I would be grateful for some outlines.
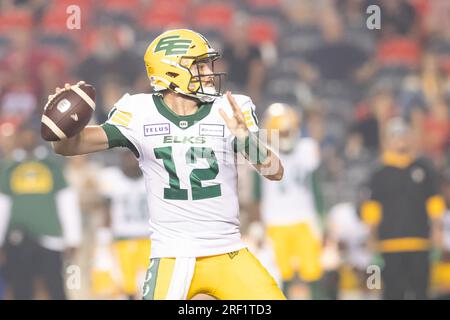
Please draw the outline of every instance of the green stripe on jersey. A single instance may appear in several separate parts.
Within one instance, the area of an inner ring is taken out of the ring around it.
[[[127,139],[120,131],[117,127],[113,125],[108,123],[105,123],[100,126],[102,127],[106,134],[108,139],[109,149],[117,147],[125,147],[129,149],[134,153],[137,158],[140,156],[138,151],[134,144]]]

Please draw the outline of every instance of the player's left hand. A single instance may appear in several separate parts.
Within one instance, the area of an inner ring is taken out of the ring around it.
[[[249,131],[247,127],[245,122],[245,118],[240,108],[232,95],[230,91],[226,91],[226,96],[231,106],[233,114],[230,118],[223,109],[219,109],[219,113],[224,120],[228,128],[234,136],[241,140],[243,140],[249,135]]]

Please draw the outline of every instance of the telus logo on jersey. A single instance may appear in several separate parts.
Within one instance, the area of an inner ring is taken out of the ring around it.
[[[170,134],[170,124],[168,123],[162,123],[158,124],[144,125],[144,136],[152,136],[161,135]]]

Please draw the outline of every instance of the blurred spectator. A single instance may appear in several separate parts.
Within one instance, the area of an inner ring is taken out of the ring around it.
[[[383,23],[382,32],[383,37],[387,37],[395,35],[408,35],[412,33],[417,29],[416,18],[416,13],[414,7],[406,0],[381,0],[380,3],[382,14]]]
[[[446,0],[435,0],[431,1],[427,1],[425,9],[425,26],[427,35],[432,39],[437,38],[441,41],[450,40],[450,21],[448,18],[450,14],[450,3]]]
[[[118,27],[109,22],[102,25],[97,28],[93,42],[93,50],[81,63],[77,68],[79,78],[91,84],[96,88],[97,92],[102,92],[105,85],[105,80],[112,76],[119,79],[122,86],[132,88],[138,80],[145,72],[145,68],[141,56],[139,56],[129,48],[132,43],[125,41],[123,47],[120,41]],[[96,112],[97,122],[103,122],[107,115],[102,108],[97,108]],[[105,104],[100,93],[96,98],[96,103],[101,106]]]
[[[370,95],[369,106],[369,113],[364,119],[357,124],[357,129],[362,136],[364,143],[364,145],[369,151],[377,153],[382,145],[381,133],[387,121],[394,113],[394,100],[392,93],[385,88],[379,88],[375,87]]]
[[[358,73],[362,73],[366,62],[368,62],[368,55],[359,47],[355,44],[344,39],[344,28],[340,16],[333,11],[327,11],[321,14],[320,24],[323,42],[305,54],[304,58],[305,62],[301,66],[300,76],[309,83],[316,84],[320,81],[331,81],[335,80],[348,82],[343,82],[340,84],[350,84],[358,78]]]
[[[243,18],[238,18],[227,33],[227,38],[222,52],[224,67],[227,71],[227,82],[231,89],[240,92],[246,92],[253,100],[257,107],[262,102],[261,97],[265,76],[265,66],[259,48],[251,44],[248,38],[248,22]]]
[[[15,299],[32,299],[34,295],[34,281],[40,276],[45,283],[49,299],[66,299],[63,265],[64,261],[63,251],[70,255],[79,244],[81,239],[81,228],[79,208],[76,194],[67,184],[60,166],[49,155],[46,148],[38,145],[37,134],[27,122],[18,134],[18,145],[9,164],[2,166],[0,192],[2,203],[0,213],[0,243],[5,255],[5,263],[4,270],[6,283],[11,290]]]
[[[423,124],[423,132],[422,151],[434,160],[436,165],[440,168],[444,168],[444,149],[448,147],[450,135],[449,108],[446,102],[441,99],[431,102],[429,114],[425,118]]]
[[[376,250],[381,253],[384,261],[384,267],[382,271],[384,299],[426,299],[428,295],[430,269],[429,262],[429,254],[433,244],[440,247],[441,221],[445,208],[444,199],[440,196],[434,169],[425,159],[419,158],[412,154],[410,130],[401,118],[394,118],[388,122],[384,132],[385,142],[381,165],[370,177],[368,200],[364,202],[361,211],[362,219],[371,227],[372,237],[376,238],[377,244]]]
[[[338,175],[339,175],[336,187],[336,191],[339,201],[344,201],[357,204],[359,200],[360,187],[366,180],[370,172],[374,165],[374,153],[371,153],[364,145],[363,137],[357,129],[353,128],[348,134],[343,152],[339,156],[342,161],[342,167],[338,169]]]

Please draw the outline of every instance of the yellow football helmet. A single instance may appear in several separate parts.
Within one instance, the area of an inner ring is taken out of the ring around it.
[[[145,54],[144,59],[148,76],[152,86],[155,91],[169,90],[198,99],[205,102],[209,102],[222,95],[221,89],[222,83],[222,77],[226,73],[214,73],[214,60],[218,59],[220,55],[217,51],[213,49],[207,39],[199,33],[186,29],[168,30],[152,41],[148,47]],[[198,66],[196,74],[191,72],[191,68],[195,63],[197,67],[199,63],[209,63],[212,73],[208,74],[200,74]],[[212,79],[214,86],[204,86],[203,79]]]
[[[269,106],[264,115],[263,126],[268,132],[269,141],[273,136],[275,129],[279,135],[278,145],[273,145],[276,141],[271,141],[273,146],[279,148],[283,152],[288,152],[292,150],[299,137],[300,121],[300,115],[295,109],[288,105],[283,103],[274,103]]]

